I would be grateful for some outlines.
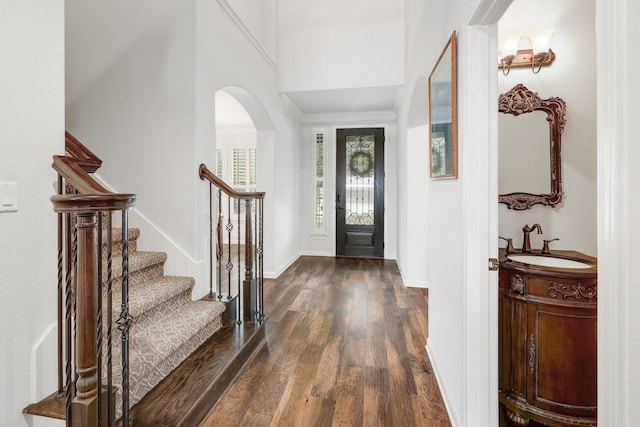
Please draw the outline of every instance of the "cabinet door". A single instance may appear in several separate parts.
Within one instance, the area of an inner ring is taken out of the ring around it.
[[[592,305],[559,306],[530,302],[528,312],[528,335],[527,342],[528,350],[527,371],[528,375],[527,398],[529,403],[539,408],[557,413],[579,417],[596,417],[597,394],[596,383],[597,375],[596,366],[597,319],[596,308]]]
[[[527,357],[526,337],[527,331],[527,302],[522,298],[501,290],[499,296],[499,388],[506,395],[526,400],[526,387],[527,373],[525,368]]]

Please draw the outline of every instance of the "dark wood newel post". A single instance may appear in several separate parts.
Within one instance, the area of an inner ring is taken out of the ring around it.
[[[78,377],[76,383],[76,395],[73,400],[73,426],[97,426],[97,331],[98,280],[96,243],[97,217],[97,212],[82,212],[77,214],[77,285],[76,308],[76,370]]]

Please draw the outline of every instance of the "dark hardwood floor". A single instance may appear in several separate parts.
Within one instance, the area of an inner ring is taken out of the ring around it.
[[[323,426],[338,425],[361,426],[451,426],[425,348],[427,329],[428,294],[426,290],[404,288],[395,261],[345,258],[301,257],[276,280],[265,281],[265,304],[269,317],[266,323],[266,341],[206,417],[201,426]]]

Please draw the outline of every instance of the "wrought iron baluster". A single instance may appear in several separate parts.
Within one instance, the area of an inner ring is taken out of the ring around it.
[[[264,273],[263,254],[264,249],[263,220],[263,199],[259,199],[258,202],[259,210],[259,214],[256,222],[260,221],[259,222],[258,254],[259,259],[258,266],[259,264],[258,283],[258,288],[260,295],[260,322],[264,319],[265,312],[264,311],[264,290],[263,288],[264,284],[263,277]]]
[[[260,315],[260,297],[258,276],[259,272],[258,261],[258,250],[259,240],[258,229],[258,219],[257,217],[259,200],[256,199],[254,205],[252,209],[252,215],[254,218],[253,225],[254,223],[254,228],[252,232],[254,237],[254,244],[252,249],[253,253],[254,277],[255,282],[255,286],[254,290],[255,294],[254,320],[258,322],[261,320]]]
[[[243,303],[243,290],[241,282],[241,267],[242,263],[241,254],[241,237],[240,216],[241,206],[240,199],[234,199],[236,203],[237,209],[237,264],[237,283],[238,305],[238,314],[239,312],[237,323],[241,325],[244,314]]]
[[[66,401],[65,406],[67,423],[70,427],[73,421],[72,412],[72,400],[75,395],[75,370],[72,363],[75,349],[72,344],[75,342],[75,326],[74,322],[75,316],[76,299],[75,286],[75,277],[74,270],[77,264],[76,259],[76,238],[75,215],[67,212],[66,217],[66,263],[67,267],[66,274],[66,310],[65,314],[66,328],[66,365],[65,369],[66,397]]]
[[[129,386],[129,334],[132,323],[132,318],[129,312],[128,287],[128,215],[126,210],[122,210],[122,275],[121,312],[118,321],[118,328],[122,334],[122,345],[121,349],[122,365],[122,427],[128,427],[129,423],[129,403],[130,399]]]
[[[57,215],[57,303],[57,349],[58,353],[57,368],[57,379],[58,383],[57,394],[57,398],[64,396],[64,361],[63,357],[64,351],[64,318],[65,312],[63,295],[64,297],[64,235],[64,226],[65,218],[63,212],[58,212]],[[57,193],[62,195],[63,187],[63,179],[61,175],[58,175],[57,186]]]
[[[210,275],[209,276],[209,298],[213,300],[213,284],[214,276],[213,270],[214,266],[213,259],[214,255],[213,248],[214,244],[213,229],[213,186],[210,182],[209,187],[209,227],[210,231],[209,240],[209,251],[210,259],[209,266],[210,266],[209,270]]]
[[[227,287],[227,300],[232,300],[231,292],[231,288],[232,274],[233,264],[231,260],[232,248],[232,235],[233,225],[231,221],[231,197],[227,195],[227,212],[228,222],[226,227],[227,233],[228,243],[227,252],[227,263],[226,267],[228,276]]]
[[[248,299],[245,303],[248,313],[245,313],[243,319],[246,319],[250,321],[254,318],[255,300],[255,296],[253,278],[253,252],[252,217],[252,199],[244,199],[245,213],[245,238],[244,242],[245,248],[244,254],[245,274],[245,279],[242,287],[248,286],[248,290],[243,289],[243,292]]]
[[[217,191],[218,203],[218,216],[216,234],[216,242],[217,254],[216,258],[217,266],[217,284],[218,300],[222,300],[222,270],[223,248],[223,242],[222,223],[223,219],[222,210],[222,192],[219,188]]]
[[[113,301],[112,296],[113,292],[112,288],[113,284],[113,272],[112,265],[113,261],[112,250],[112,241],[113,243],[112,229],[113,225],[112,220],[112,212],[108,210],[107,223],[107,311],[107,412],[107,425],[114,425],[115,421],[115,406],[114,397],[112,392],[113,388],[113,347],[112,343],[113,335],[113,328],[112,324],[113,316]]]
[[[96,379],[97,377],[97,398],[98,418],[97,423],[98,427],[103,426],[103,410],[102,378],[103,344],[102,346],[103,330],[102,283],[103,230],[103,212],[99,211],[97,215],[97,272],[96,289],[95,289],[97,300],[96,342],[97,356],[96,360],[97,370]]]

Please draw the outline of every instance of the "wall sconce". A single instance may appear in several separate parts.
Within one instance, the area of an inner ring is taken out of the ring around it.
[[[533,73],[536,74],[540,71],[541,67],[550,65],[555,59],[555,54],[550,48],[550,43],[554,30],[551,28],[544,28],[529,35],[528,38],[532,49],[518,49],[522,34],[518,32],[513,32],[505,34],[500,41],[501,60],[498,66],[502,71],[505,76],[509,74],[511,68],[531,67]]]

